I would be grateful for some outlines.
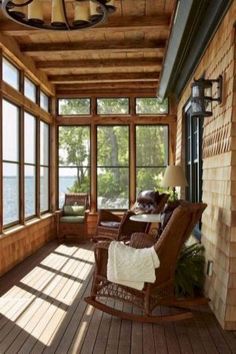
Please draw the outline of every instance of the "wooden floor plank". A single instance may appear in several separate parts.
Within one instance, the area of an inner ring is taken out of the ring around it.
[[[25,278],[22,281],[27,284],[31,284],[31,285],[34,290],[30,293],[21,288],[20,282],[18,282],[17,289],[13,288],[7,292],[7,296],[9,299],[11,307],[7,311],[4,307],[1,311],[5,317],[6,323],[5,327],[1,330],[0,337],[0,341],[2,341],[4,336],[11,331],[12,333],[12,323],[16,323],[17,319],[24,315],[29,308],[36,297],[35,293],[41,289],[44,285],[52,279],[51,275],[47,272],[43,272],[37,267],[36,271],[32,271],[33,277]],[[8,332],[8,326],[11,329]]]
[[[132,323],[131,342],[131,354],[141,354],[143,351],[143,324],[138,322],[134,322]],[[137,315],[139,315],[141,314],[141,310],[137,309],[134,306],[133,311],[133,313]]]
[[[119,344],[120,333],[121,325],[121,319],[116,317],[112,316],[109,334],[108,336],[106,349],[104,353],[109,354],[114,354],[118,352]],[[120,302],[116,302],[114,305],[115,309],[119,310],[123,310],[123,303]],[[99,354],[98,350],[97,353],[98,354]]]
[[[27,311],[23,311],[18,317],[15,321],[15,323],[8,335],[4,339],[1,343],[1,349],[5,352],[9,347],[9,353],[19,352],[18,351],[21,346],[30,333],[28,329],[34,328],[34,324],[32,322],[34,319],[35,314],[39,310],[41,311],[44,299],[46,299],[46,295],[43,295],[43,299],[38,297],[39,293],[44,289],[45,290],[48,286],[53,287],[58,287],[58,282],[53,279],[54,275],[44,271],[47,276],[42,278],[40,271],[40,277],[37,282],[34,286],[30,282],[30,289],[32,290],[30,298],[31,300],[27,307]],[[66,258],[61,257],[61,259],[54,260],[51,266],[56,267],[62,268],[66,262]],[[18,284],[18,286],[23,286],[23,281]],[[42,317],[44,314],[42,312]]]
[[[36,254],[35,259],[30,257],[19,266],[19,274],[17,274],[17,267],[4,276],[5,285],[1,281],[0,290],[1,297],[0,326],[0,353],[11,354],[37,354],[41,353],[48,354],[61,353],[92,354],[152,354],[156,353],[160,354],[225,353],[236,353],[236,332],[223,331],[210,310],[203,312],[196,311],[193,318],[182,322],[159,324],[144,324],[123,320],[99,311],[88,305],[82,298],[90,293],[93,258],[92,245],[64,245],[48,244]],[[107,303],[120,310],[139,312],[130,305],[107,300]],[[165,313],[171,310],[164,308],[157,308],[154,314]]]
[[[153,325],[148,323],[144,323],[143,326],[143,353],[145,350],[145,353],[150,354],[156,353],[155,352],[155,345],[154,338]]]
[[[27,325],[27,328],[31,335],[27,339],[19,352],[19,353],[23,353],[30,352],[37,341],[39,342],[41,348],[43,343],[40,343],[40,336],[41,336],[43,331],[47,332],[47,336],[49,332],[45,329],[47,327],[51,318],[60,304],[60,296],[63,296],[63,292],[64,292],[69,281],[68,278],[62,279],[55,273],[54,278],[50,285],[44,289],[44,295],[42,299],[41,298],[41,303],[38,309],[35,313],[31,320]],[[64,266],[58,269],[58,273],[62,271],[66,273],[67,272],[74,273],[77,265],[73,262],[67,262]],[[55,304],[49,300],[49,295],[52,300],[54,298],[58,301]],[[47,312],[47,316],[43,315]],[[46,343],[43,344],[46,345]]]
[[[118,350],[118,354],[126,354],[130,353],[131,347],[131,342],[132,326],[132,322],[127,320],[122,320],[121,324],[120,333],[119,345]],[[132,310],[132,306],[128,304],[124,304],[123,309],[124,311],[129,312]]]
[[[94,346],[93,354],[96,354],[105,353],[109,336],[109,332],[111,327],[112,316],[106,313],[102,313],[102,317],[98,331],[96,339]],[[106,304],[109,306],[113,306],[114,304],[114,300],[110,299],[106,301]]]
[[[230,348],[229,347],[227,342],[226,342],[224,337],[222,333],[223,332],[221,328],[218,327],[215,319],[213,314],[211,313],[206,313],[204,317],[203,317],[205,321],[206,325],[211,336],[214,340],[218,352],[226,354],[231,353],[232,353]]]

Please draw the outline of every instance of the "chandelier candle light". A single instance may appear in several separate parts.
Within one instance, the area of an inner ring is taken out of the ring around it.
[[[68,31],[73,30],[78,30],[96,26],[106,20],[108,14],[113,12],[116,10],[115,5],[115,0],[2,0],[0,2],[5,15],[16,22],[25,26],[39,29]]]

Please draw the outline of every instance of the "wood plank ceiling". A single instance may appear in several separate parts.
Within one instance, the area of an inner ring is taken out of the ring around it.
[[[162,69],[164,55],[170,33],[171,23],[177,0],[115,0],[117,11],[109,16],[107,22],[98,27],[80,31],[62,32],[35,30],[19,25],[12,21],[7,19],[0,12],[0,32],[15,39],[18,43],[22,52],[29,56],[35,61],[36,67],[46,73],[50,82],[54,83],[57,95],[98,93],[100,94],[136,92],[140,94],[145,93],[155,95]]]

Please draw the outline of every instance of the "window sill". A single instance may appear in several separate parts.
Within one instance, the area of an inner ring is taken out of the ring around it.
[[[7,228],[9,229],[4,230],[2,234],[0,234],[0,239],[4,238],[10,235],[21,231],[32,225],[39,223],[41,221],[51,217],[55,214],[52,213],[44,213],[40,218],[36,217],[27,221],[25,224],[26,225],[15,225],[11,227]]]

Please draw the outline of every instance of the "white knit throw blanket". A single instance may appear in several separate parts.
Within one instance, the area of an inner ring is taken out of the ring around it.
[[[145,282],[154,283],[156,279],[155,274],[155,268],[158,268],[160,264],[159,259],[155,251],[154,247],[152,247],[141,249],[137,249],[127,246],[120,242],[116,241],[112,241],[109,247],[108,252],[107,279],[112,282],[134,288],[142,291]]]

